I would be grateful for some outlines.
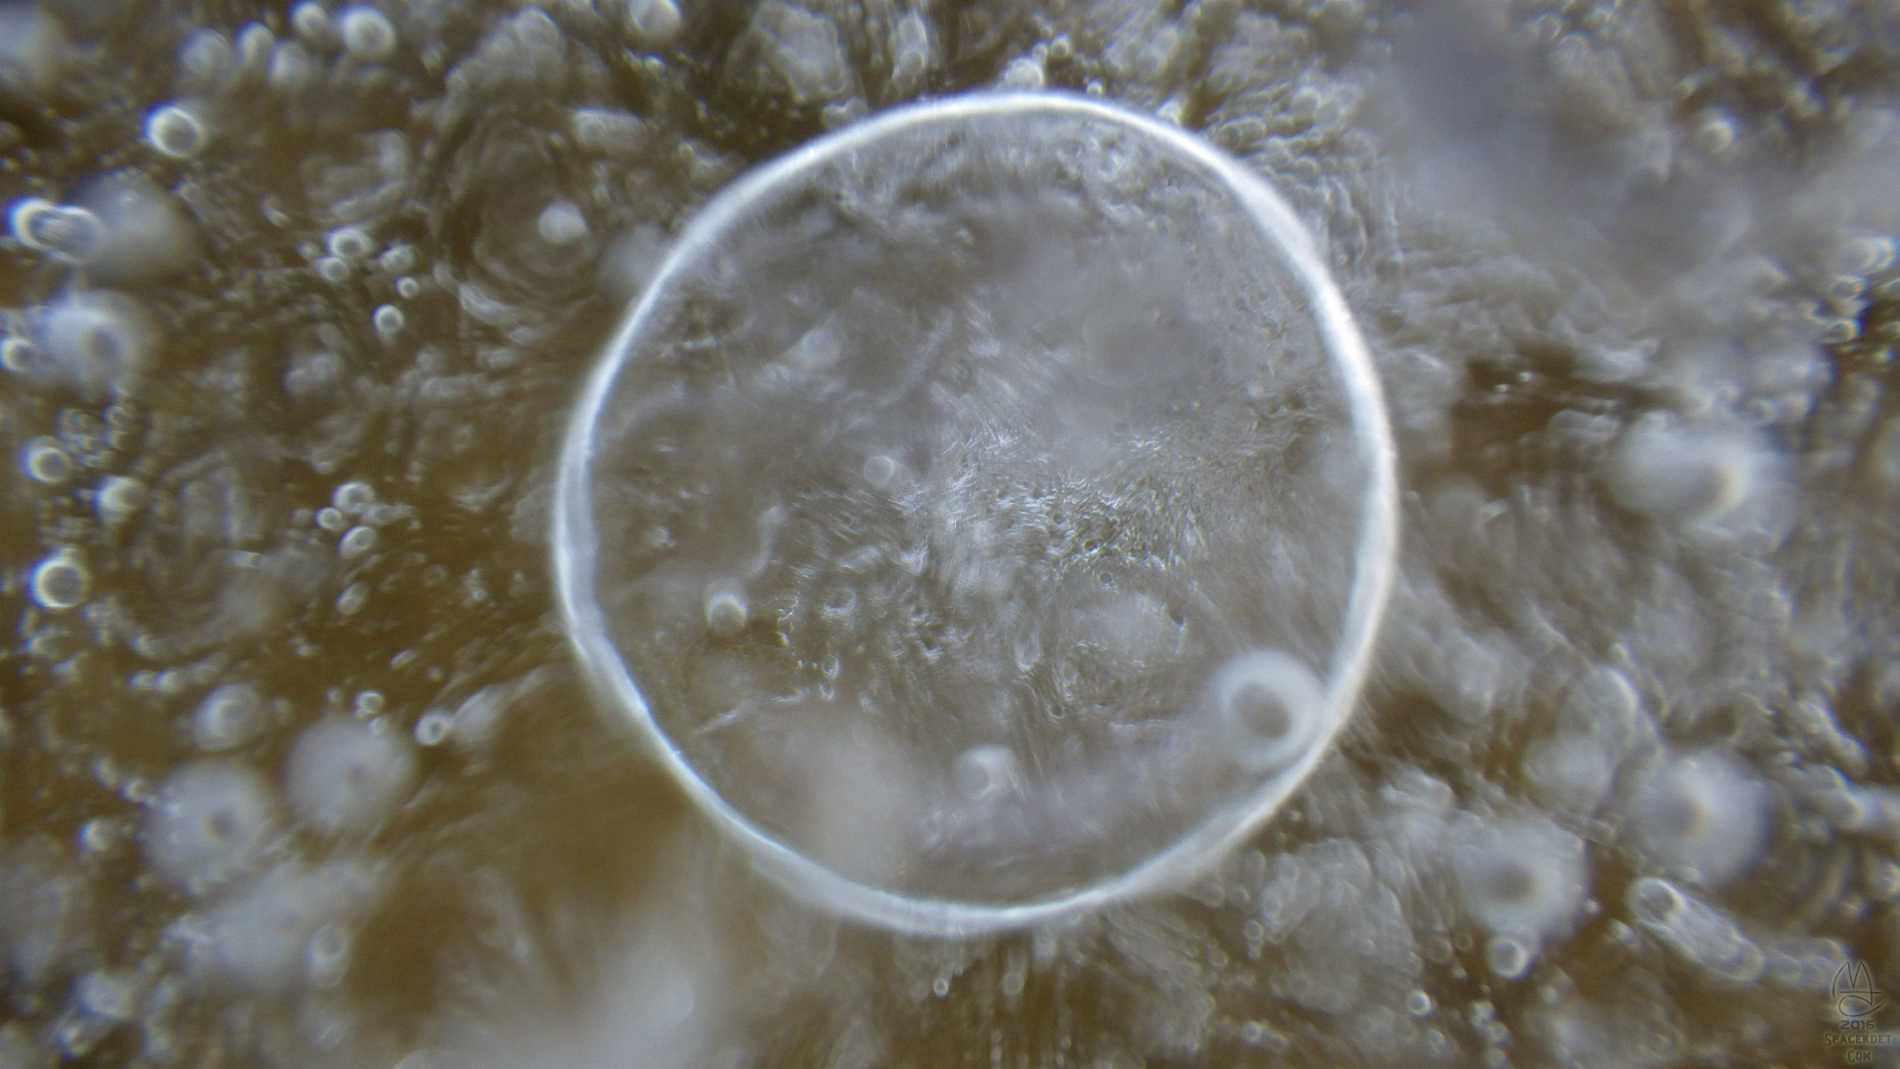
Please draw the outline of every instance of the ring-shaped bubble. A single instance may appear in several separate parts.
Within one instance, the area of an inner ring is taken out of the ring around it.
[[[824,137],[749,173],[713,198],[685,228],[588,381],[564,442],[552,518],[553,559],[566,629],[582,663],[688,794],[793,893],[848,916],[913,933],[955,934],[1033,924],[1180,884],[1259,828],[1324,756],[1355,702],[1393,574],[1397,525],[1393,450],[1379,385],[1363,341],[1308,232],[1261,178],[1183,129],[1087,97],[995,92],[894,109]],[[1258,650],[1312,669],[1323,704],[1303,755],[1268,773],[1234,758],[1207,681]]]

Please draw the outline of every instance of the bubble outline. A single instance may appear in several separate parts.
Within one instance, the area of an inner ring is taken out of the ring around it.
[[[665,768],[697,805],[749,850],[760,869],[795,896],[835,913],[912,934],[954,936],[1035,925],[1179,885],[1205,870],[1261,827],[1328,752],[1358,696],[1395,573],[1398,535],[1396,457],[1380,384],[1370,354],[1308,231],[1266,180],[1188,131],[1119,106],[1075,94],[1045,91],[973,93],[893,108],[808,143],[747,173],[708,200],[682,231],[591,374],[569,421],[557,472],[551,528],[552,559],[565,630],[582,665],[642,733]],[[892,134],[918,127],[1025,113],[1072,116],[1114,125],[1153,140],[1178,162],[1192,164],[1233,195],[1279,253],[1313,310],[1316,327],[1348,403],[1356,440],[1369,468],[1352,588],[1326,679],[1324,712],[1306,756],[1238,801],[1212,812],[1200,825],[1132,867],[1078,890],[1019,903],[920,898],[847,878],[762,831],[698,775],[658,724],[623,658],[608,638],[606,620],[593,591],[598,538],[591,524],[594,433],[608,396],[661,294],[686,265],[710,248],[759,200],[806,171]]]

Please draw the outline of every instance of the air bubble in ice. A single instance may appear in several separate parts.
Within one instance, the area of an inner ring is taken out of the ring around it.
[[[1046,76],[1043,66],[1036,58],[1029,56],[1020,56],[1007,63],[998,81],[999,88],[1007,90],[1039,90],[1043,88]]]
[[[27,338],[10,336],[0,341],[0,365],[13,374],[38,375],[46,372],[46,358],[43,352]]]
[[[178,51],[178,65],[182,71],[202,84],[208,85],[226,77],[236,63],[236,54],[229,40],[219,30],[209,27],[200,27],[185,38]]]
[[[1636,852],[1657,869],[1693,884],[1716,887],[1746,872],[1762,854],[1769,833],[1768,791],[1764,784],[1736,759],[1720,751],[1707,751],[1670,761],[1647,774],[1637,786],[1628,804],[1626,832]]]
[[[70,478],[74,469],[74,464],[70,456],[55,438],[44,437],[30,439],[23,451],[22,466],[29,477],[38,482],[48,484],[60,484]]]
[[[387,16],[375,8],[366,4],[353,4],[343,10],[338,21],[340,36],[346,50],[355,58],[367,62],[374,62],[386,59],[394,53],[397,43],[396,29]]]
[[[1485,962],[1491,972],[1503,979],[1512,980],[1522,977],[1529,968],[1535,957],[1535,947],[1521,937],[1508,935],[1495,935],[1487,941],[1485,949]]]
[[[1477,831],[1471,841],[1454,850],[1453,867],[1460,902],[1470,919],[1494,933],[1539,938],[1566,934],[1581,909],[1587,886],[1586,856],[1582,840],[1543,817],[1493,823]]]
[[[340,983],[346,970],[351,943],[349,931],[332,921],[323,925],[312,933],[306,945],[306,975],[312,987],[319,989],[334,988]]]
[[[401,333],[405,324],[405,317],[403,311],[393,305],[386,304],[376,307],[372,317],[372,322],[378,334],[386,341],[391,341]]]
[[[1655,417],[1647,417],[1625,434],[1612,449],[1605,475],[1611,494],[1622,506],[1645,516],[1666,521],[1692,521],[1713,518],[1733,509],[1747,498],[1757,479],[1758,460],[1750,448],[1736,438],[1681,428]]]
[[[1213,706],[1233,748],[1234,759],[1247,767],[1265,771],[1277,770],[1295,763],[1306,752],[1324,710],[1324,690],[1306,666],[1281,651],[1264,649],[1247,652],[1231,659],[1217,673],[1211,687]]]
[[[95,213],[83,207],[61,206],[40,198],[27,198],[15,203],[9,213],[10,228],[15,239],[29,249],[50,254],[68,263],[82,264],[98,259],[106,242],[106,226]]]
[[[551,245],[560,246],[572,245],[585,239],[589,232],[587,220],[578,207],[573,202],[562,199],[548,204],[537,217],[536,232],[543,241]]]
[[[109,282],[149,280],[181,270],[191,263],[197,248],[197,232],[175,196],[135,171],[118,171],[88,184],[75,196],[76,204],[94,213],[103,226],[103,236],[91,270],[98,279]]]
[[[375,547],[378,537],[376,529],[366,526],[356,526],[348,530],[339,541],[338,548],[339,555],[346,560],[357,558],[369,552]]]
[[[190,729],[193,742],[199,749],[214,752],[225,751],[241,746],[255,738],[264,726],[262,699],[255,687],[245,683],[233,683],[219,686],[203,699],[192,715]]]
[[[139,306],[122,294],[100,291],[76,291],[49,306],[42,324],[42,339],[47,355],[72,378],[89,390],[122,390],[130,376],[143,364],[153,345],[153,333],[148,318]]]
[[[888,456],[880,454],[867,458],[862,467],[862,473],[866,481],[875,487],[882,489],[889,488],[894,482],[900,469],[896,461]]]
[[[90,575],[76,553],[70,549],[61,549],[41,561],[33,570],[30,586],[33,598],[42,607],[52,610],[70,609],[84,602],[90,593]]]
[[[161,154],[176,159],[189,159],[202,150],[208,138],[208,132],[203,122],[192,109],[178,104],[166,104],[154,109],[148,114],[144,126],[145,141]]]
[[[146,500],[146,488],[140,480],[126,476],[110,476],[103,479],[94,490],[93,500],[95,509],[101,521],[109,525],[120,523],[136,513]]]
[[[628,27],[637,43],[651,51],[667,48],[676,42],[683,26],[682,14],[674,0],[626,0],[625,10]]]
[[[716,589],[708,595],[704,608],[705,621],[709,631],[720,638],[730,638],[740,633],[745,627],[748,620],[748,608],[742,597],[735,591],[728,589]]]
[[[352,226],[344,226],[331,231],[326,237],[326,246],[331,255],[347,262],[352,263],[363,260],[375,253],[376,247],[374,240],[362,229]]]
[[[198,895],[213,890],[253,867],[261,858],[277,830],[275,808],[264,782],[251,770],[226,760],[205,760],[185,765],[163,783],[148,813],[143,835],[145,852],[156,870],[185,890]]]
[[[302,733],[292,749],[287,768],[287,794],[294,813],[307,824],[326,833],[338,834],[369,831],[379,824],[407,795],[415,770],[415,761],[406,739],[373,723],[330,716],[312,725]]]
[[[455,716],[446,710],[430,710],[418,718],[413,730],[414,737],[418,744],[427,747],[436,746],[447,740],[455,725]]]
[[[327,12],[318,0],[303,0],[291,9],[290,20],[292,28],[299,38],[313,47],[328,47],[336,42],[336,32]]]

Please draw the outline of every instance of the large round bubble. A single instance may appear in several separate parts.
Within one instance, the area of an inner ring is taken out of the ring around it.
[[[1079,97],[999,93],[895,110],[811,144],[729,187],[687,228],[599,366],[575,415],[559,479],[554,542],[567,625],[584,661],[689,792],[793,889],[845,913],[908,930],[957,931],[1022,924],[1173,883],[1200,870],[1268,817],[1325,753],[1354,701],[1393,565],[1394,479],[1382,402],[1362,343],[1306,232],[1261,180],[1180,129]]]

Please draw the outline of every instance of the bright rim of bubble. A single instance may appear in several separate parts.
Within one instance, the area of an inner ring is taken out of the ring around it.
[[[1379,382],[1362,338],[1310,235],[1278,194],[1243,166],[1181,128],[1086,97],[1046,92],[992,92],[893,109],[812,142],[743,176],[705,205],[677,240],[592,374],[571,419],[558,472],[552,520],[552,553],[565,625],[579,657],[691,798],[751,851],[760,868],[799,897],[847,916],[913,934],[953,935],[1028,926],[1177,886],[1200,874],[1265,824],[1329,750],[1359,692],[1393,578],[1397,540],[1395,455]],[[617,378],[630,362],[669,287],[716,250],[753,207],[795,186],[813,169],[856,158],[882,139],[929,128],[999,119],[1055,119],[1111,127],[1230,197],[1279,256],[1306,305],[1350,420],[1352,441],[1364,470],[1350,583],[1337,635],[1320,681],[1326,702],[1312,744],[1298,761],[1239,801],[1216,810],[1170,844],[1104,879],[1073,890],[1022,900],[990,901],[898,891],[843,874],[769,833],[707,781],[663,728],[613,638],[596,587],[599,548],[592,487],[598,429]]]

